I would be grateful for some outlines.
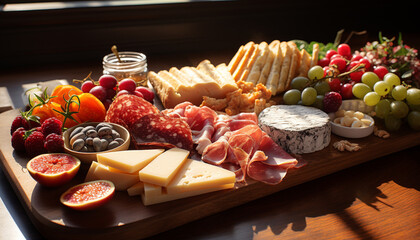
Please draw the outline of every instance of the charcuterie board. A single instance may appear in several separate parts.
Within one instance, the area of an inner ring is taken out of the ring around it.
[[[372,136],[351,141],[359,144],[363,148],[356,152],[340,152],[332,147],[332,143],[342,138],[333,135],[331,143],[327,148],[314,153],[301,155],[308,164],[302,168],[289,170],[286,177],[280,184],[273,186],[258,182],[248,181],[248,185],[235,187],[235,189],[221,191],[193,197],[145,207],[139,196],[130,198],[126,192],[117,192],[114,198],[106,205],[96,210],[84,212],[78,212],[65,208],[59,201],[59,197],[66,189],[75,184],[82,182],[89,166],[84,165],[73,181],[59,188],[48,188],[42,187],[33,180],[26,169],[27,157],[18,155],[13,149],[10,142],[10,123],[17,114],[17,109],[0,114],[0,134],[4,140],[0,142],[1,158],[1,165],[15,191],[33,223],[47,239],[138,239],[148,237],[190,222],[271,194],[290,187],[369,161],[373,159],[406,149],[420,144],[420,133],[405,128],[391,135],[387,140]]]

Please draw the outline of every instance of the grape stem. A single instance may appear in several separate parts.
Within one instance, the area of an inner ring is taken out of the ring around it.
[[[342,73],[336,76],[326,76],[322,78],[318,79],[314,79],[314,82],[309,83],[310,86],[313,83],[317,83],[315,82],[322,81],[327,79],[336,78],[341,78],[347,76],[352,73],[356,72],[365,67],[365,64],[361,64],[352,68],[350,71]],[[338,66],[332,65],[334,66],[331,66],[336,68]]]
[[[90,80],[91,81],[95,84],[95,82],[91,77],[92,72],[90,72],[85,78],[81,80],[75,79],[73,79],[73,82],[76,83],[82,83],[86,81],[86,80]]]

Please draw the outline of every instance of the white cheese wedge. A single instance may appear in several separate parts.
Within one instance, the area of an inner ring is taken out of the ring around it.
[[[85,182],[93,181],[94,180],[98,180],[94,175],[94,173],[96,169],[98,166],[98,162],[94,161],[93,162],[92,160],[91,165],[85,178]]]
[[[144,190],[144,184],[143,182],[139,182],[135,184],[127,189],[127,192],[129,196],[134,196],[141,195],[141,194]]]
[[[226,169],[199,161],[188,159],[179,171],[174,178],[166,188],[167,194],[172,194],[190,191],[200,190],[200,189],[216,187],[227,184],[235,183],[236,180],[235,173]]]
[[[176,174],[186,160],[189,154],[189,151],[183,149],[177,148],[173,148],[168,150],[161,154],[152,161],[145,167],[139,171],[139,177],[142,182],[148,183],[166,187]]]
[[[141,194],[142,200],[144,205],[146,206],[159,203],[175,200],[190,197],[199,195],[207,193],[221,190],[226,189],[230,189],[234,187],[234,183],[230,184],[227,184],[215,187],[199,189],[197,190],[185,192],[181,192],[173,194],[169,194],[164,191],[165,188],[163,188],[159,186],[152,186],[146,183],[144,184],[145,188],[156,188],[155,193],[160,191],[162,193],[161,194],[149,196],[144,193]]]
[[[147,165],[154,159],[164,151],[164,149],[149,149],[145,150],[130,150],[113,152],[103,153],[97,153],[97,161],[102,164],[108,166],[115,168],[127,173],[133,173],[137,172],[142,169]]]
[[[94,178],[91,180],[108,180],[114,183],[116,190],[121,191],[127,190],[128,188],[137,183],[140,181],[137,173],[133,174],[125,173],[119,170],[99,163],[95,163],[90,166],[96,165],[96,167],[93,171],[89,178]]]

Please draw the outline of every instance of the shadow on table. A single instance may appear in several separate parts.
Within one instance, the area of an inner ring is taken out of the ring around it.
[[[344,170],[333,174],[277,193],[267,197],[234,208],[188,224],[181,227],[152,237],[152,239],[170,239],[174,236],[181,236],[186,239],[252,239],[254,235],[269,228],[274,235],[280,235],[290,224],[293,231],[304,231],[307,226],[306,218],[312,218],[334,213],[353,231],[362,238],[374,239],[364,227],[358,223],[346,209],[352,205],[357,198],[371,208],[380,211],[378,206],[383,205],[392,208],[393,206],[386,203],[387,196],[379,189],[380,185],[392,181],[406,188],[413,188],[420,192],[420,181],[417,176],[420,169],[420,162],[412,156],[420,156],[420,148],[416,147],[404,152],[397,153],[359,165],[350,169]],[[355,171],[359,172],[356,179],[353,175]],[[206,237],[200,237],[205,232]]]

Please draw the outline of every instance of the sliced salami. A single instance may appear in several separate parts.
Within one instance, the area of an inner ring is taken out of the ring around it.
[[[136,121],[129,129],[133,139],[137,146],[146,145],[150,145],[162,143],[171,144],[176,147],[185,149],[192,150],[193,146],[192,135],[191,130],[189,126],[183,119],[177,118],[169,117],[160,113],[150,113],[152,114],[145,115]]]
[[[105,121],[115,123],[122,124],[129,127],[139,119],[145,115],[153,113],[159,113],[159,111],[154,105],[140,97],[133,95],[126,94],[117,97],[110,106],[105,117]]]

